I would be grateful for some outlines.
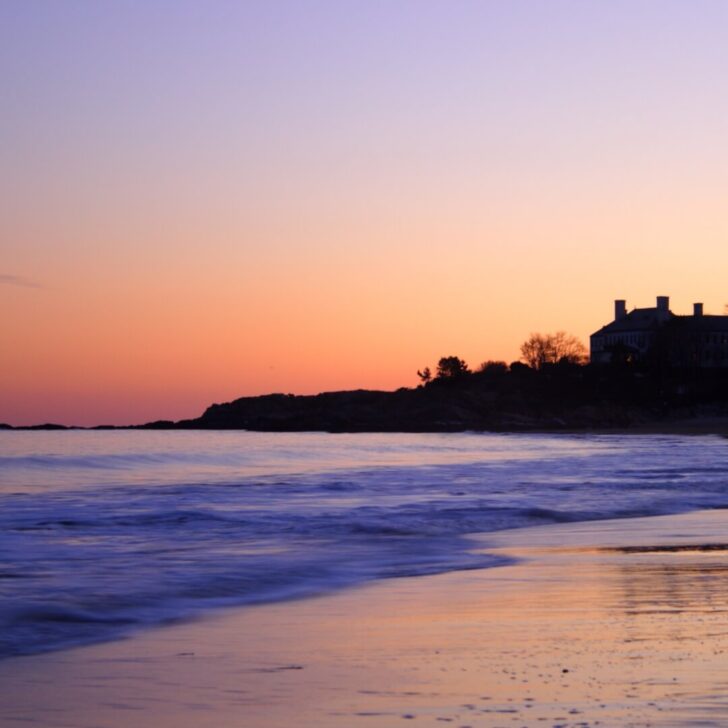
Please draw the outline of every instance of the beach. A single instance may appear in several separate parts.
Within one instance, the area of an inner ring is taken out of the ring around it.
[[[0,1],[2,117],[0,435],[0,728],[567,728],[624,727],[728,728],[728,256],[725,195],[728,165],[728,2],[402,1]]]
[[[728,721],[725,651],[728,647],[728,550],[726,510],[708,510],[679,515],[549,525],[472,536],[472,546],[512,560],[500,567],[409,578],[393,578],[319,597],[226,610],[193,621],[140,632],[125,640],[0,661],[0,723],[4,726],[37,725],[118,728],[128,725],[183,728],[250,726],[272,728],[287,726],[398,726],[406,721],[423,726],[720,726]]]

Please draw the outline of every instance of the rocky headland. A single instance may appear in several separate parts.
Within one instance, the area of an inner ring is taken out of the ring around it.
[[[465,371],[453,376],[438,377],[417,387],[386,391],[361,390],[326,392],[314,395],[272,394],[244,397],[229,402],[210,405],[199,417],[178,421],[160,420],[134,426],[133,429],[231,429],[279,432],[306,431],[350,432],[454,432],[467,430],[501,432],[595,432],[633,432],[728,433],[728,371],[655,371],[558,363],[536,370],[520,364],[476,372]],[[20,428],[0,424],[1,429],[64,429],[62,425],[46,424]],[[92,429],[115,429],[110,425]]]
[[[536,371],[523,366],[506,371],[469,373],[456,377],[436,379],[422,386],[391,391],[353,390],[310,395],[274,394],[240,398],[230,402],[210,405],[199,418],[174,422],[161,421],[145,424],[145,428],[168,429],[240,429],[264,431],[398,432],[442,432],[472,430],[509,432],[528,431],[663,430],[686,429],[728,430],[728,375],[701,376],[698,380],[684,375],[650,376],[641,372],[606,370],[590,366],[556,365]]]

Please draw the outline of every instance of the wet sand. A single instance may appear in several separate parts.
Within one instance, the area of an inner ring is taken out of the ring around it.
[[[473,547],[519,558],[515,564],[487,570],[388,581],[320,598],[227,611],[194,622],[152,630],[127,640],[30,657],[14,658],[0,662],[0,726],[201,728],[310,726],[380,728],[391,726],[725,726],[728,718],[728,511],[707,511],[689,515],[540,527],[473,537]]]

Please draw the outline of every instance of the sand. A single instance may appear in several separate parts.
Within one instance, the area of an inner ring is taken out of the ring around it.
[[[711,511],[678,516],[542,527],[473,537],[473,547],[518,557],[519,562],[498,568],[419,578],[395,579],[319,598],[226,611],[196,621],[144,632],[125,640],[37,656],[14,658],[0,662],[0,726],[213,727],[355,726],[378,728],[393,726],[728,726],[728,511]]]

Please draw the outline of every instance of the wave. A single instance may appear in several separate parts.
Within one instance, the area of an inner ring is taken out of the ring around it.
[[[143,453],[107,453],[99,455],[86,455],[82,456],[61,454],[0,456],[0,469],[42,468],[53,468],[87,469],[91,470],[124,469],[154,466],[164,466],[177,463],[191,463],[221,465],[231,465],[242,461],[230,455],[214,455],[197,452],[188,453],[182,452],[147,452]]]
[[[264,559],[229,559],[224,566],[201,563],[183,570],[135,569],[133,587],[128,581],[119,584],[120,571],[110,567],[96,571],[93,590],[85,580],[67,576],[63,588],[50,588],[42,603],[18,594],[0,607],[0,657],[27,655],[113,639],[145,627],[177,622],[211,609],[285,601],[327,593],[376,579],[430,575],[457,570],[489,568],[511,562],[503,556],[470,553],[465,542],[455,548],[453,543],[416,542],[390,544],[375,555],[368,545],[351,543],[344,547],[338,544],[335,560],[328,554],[310,552]]]
[[[462,569],[491,568],[506,563],[502,556],[475,550],[468,534],[548,524],[655,515],[728,506],[728,450],[724,441],[705,438],[550,438],[458,435],[446,436],[313,436],[247,437],[204,434],[199,442],[178,433],[156,436],[155,447],[136,453],[124,432],[96,440],[89,434],[85,451],[76,435],[55,436],[54,445],[65,443],[65,452],[3,453],[0,463],[0,541],[0,656],[27,654],[114,638],[140,628],[184,619],[210,609],[299,598],[386,578],[427,575]],[[392,461],[382,464],[380,444]],[[100,444],[114,443],[114,452],[105,452]],[[269,464],[247,470],[240,463]],[[211,453],[199,455],[203,441]]]

